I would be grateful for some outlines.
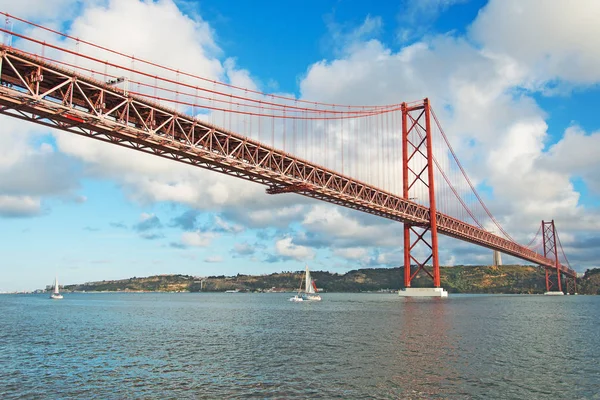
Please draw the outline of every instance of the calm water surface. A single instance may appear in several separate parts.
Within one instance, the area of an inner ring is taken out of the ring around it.
[[[426,399],[430,398],[483,399],[600,399],[600,296],[452,296],[448,299],[406,300],[391,294],[325,294],[321,303],[290,303],[288,294],[104,294],[66,294],[63,301],[50,301],[46,295],[0,295],[0,398],[77,398],[92,399],[155,398],[166,399],[199,398],[261,398]]]

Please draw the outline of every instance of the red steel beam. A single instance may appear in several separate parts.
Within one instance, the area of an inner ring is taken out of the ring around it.
[[[424,99],[426,127],[426,141],[427,155],[428,177],[430,212],[430,227],[432,251],[433,271],[434,287],[438,288],[441,287],[438,252],[438,241],[437,218],[436,200],[434,182],[434,168],[432,142],[432,135],[430,115],[430,105],[428,99]]]
[[[409,185],[408,156],[408,147],[405,143],[408,137],[408,117],[407,106],[403,102],[402,107],[402,158],[403,180],[403,199],[409,199]],[[406,249],[410,249],[411,227],[408,222],[404,222],[403,227],[403,237],[404,259],[404,279],[405,287],[411,287],[411,263],[410,252]]]
[[[299,194],[415,226],[430,226],[430,209],[398,196],[230,131],[189,116],[139,96],[134,96],[105,83],[24,54],[15,49],[0,45],[0,114],[122,146],[273,187],[308,185],[312,189],[299,192]],[[439,233],[505,253],[544,266],[555,267],[555,262],[525,247],[439,212],[433,212]],[[557,269],[570,276],[575,276],[575,271],[560,264]]]

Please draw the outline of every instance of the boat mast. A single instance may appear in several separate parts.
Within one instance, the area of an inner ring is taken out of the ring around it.
[[[304,275],[300,282],[300,286],[298,290],[298,294],[300,294],[302,290],[302,283],[304,279]],[[307,272],[303,273],[306,274],[306,273]]]

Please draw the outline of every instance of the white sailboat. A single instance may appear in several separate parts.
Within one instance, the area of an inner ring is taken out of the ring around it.
[[[54,288],[53,292],[50,296],[51,299],[63,299],[63,297],[59,292],[59,286],[57,277],[55,277]]]
[[[306,265],[304,275],[301,281],[300,287],[297,294],[288,300],[295,302],[312,301],[321,301],[322,299],[320,295],[317,292],[315,284],[311,277],[310,272]],[[304,282],[304,290],[301,289]]]

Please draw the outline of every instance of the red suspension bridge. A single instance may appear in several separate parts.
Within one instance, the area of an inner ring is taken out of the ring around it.
[[[404,223],[404,281],[407,288],[418,273],[423,272],[430,276],[436,289],[441,286],[438,250],[438,233],[513,256],[546,268],[546,290],[563,291],[563,280],[569,293],[576,290],[576,273],[569,265],[554,223],[543,221],[529,245],[519,244],[504,230],[485,204],[458,159],[428,99],[410,103],[383,105],[343,105],[309,101],[284,95],[270,94],[209,79],[126,54],[5,14],[6,18],[0,50],[0,113],[8,116],[144,152],[266,185],[268,194],[292,192]],[[45,40],[23,32],[42,32]]]

